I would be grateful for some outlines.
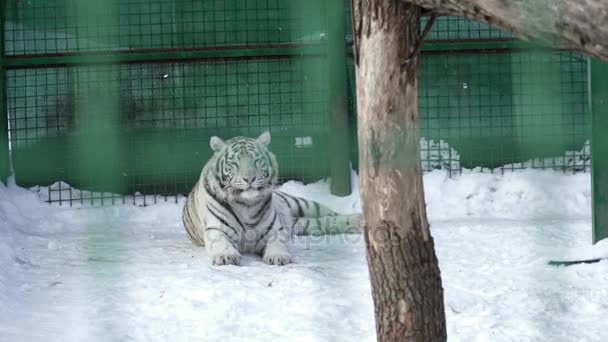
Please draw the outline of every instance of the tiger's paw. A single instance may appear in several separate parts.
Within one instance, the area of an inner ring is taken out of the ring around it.
[[[290,263],[291,261],[291,257],[289,253],[281,252],[283,253],[266,253],[263,258],[263,262],[269,265],[273,265],[282,266]]]
[[[219,266],[226,265],[239,265],[241,257],[239,253],[235,251],[236,252],[232,252],[214,255],[210,258],[212,258],[212,264],[215,265]]]

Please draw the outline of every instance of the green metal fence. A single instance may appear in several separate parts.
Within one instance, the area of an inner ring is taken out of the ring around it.
[[[511,35],[484,24],[453,17],[439,17],[423,44],[419,85],[419,100],[421,124],[421,157],[423,170],[446,169],[453,173],[461,173],[463,168],[483,167],[490,173],[524,168],[557,169],[566,172],[590,172],[590,118],[588,106],[587,58],[574,53],[551,50],[513,39]],[[356,125],[354,100],[354,66],[349,60],[349,83],[352,90],[350,99],[352,126]],[[357,160],[357,150],[354,144],[350,158]],[[420,26],[427,24],[424,17]]]
[[[454,173],[460,173],[463,168],[485,167],[491,172],[528,168],[556,169],[568,172],[588,172],[590,168],[589,138],[590,122],[587,99],[587,61],[582,57],[566,52],[517,50],[512,48],[489,51],[467,50],[465,45],[463,50],[426,51],[422,57],[419,96],[422,140],[421,145],[423,170],[446,169]],[[354,146],[351,156],[355,161],[358,152]],[[354,112],[354,95],[350,105]],[[350,75],[351,84],[354,76],[353,69]]]
[[[451,148],[458,152],[459,165],[454,164],[455,158],[439,147],[442,153],[450,158],[450,165],[456,165],[456,169],[482,166],[501,170],[527,167],[536,168],[556,168],[566,171],[587,171],[589,167],[588,149],[583,148],[589,136],[589,118],[587,106],[587,71],[586,60],[570,53],[539,51],[506,51],[493,54],[470,54],[462,53],[426,55],[421,69],[420,106],[422,121],[422,135],[429,140],[448,142]]]
[[[6,1],[5,41],[8,123],[16,181],[22,186],[45,185],[63,180],[50,189],[48,201],[64,203],[105,201],[109,203],[125,199],[113,194],[155,194],[186,193],[193,185],[210,153],[208,142],[211,136],[256,135],[267,129],[272,132],[274,150],[281,166],[282,179],[316,180],[328,176],[330,167],[327,148],[329,136],[327,58],[323,28],[325,24],[324,3],[318,0],[295,5],[285,1],[112,1],[108,2],[56,0],[50,1]],[[72,188],[67,185],[97,191],[84,196],[72,196]],[[103,92],[105,101],[97,99]]]
[[[324,2],[315,0],[295,4],[289,1],[277,0],[129,0],[125,1],[53,0],[6,0],[7,21],[5,27],[7,55],[53,54],[79,52],[120,51],[135,51],[145,49],[189,49],[205,47],[250,46],[274,44],[286,44],[319,41],[325,25]]]
[[[130,194],[129,200],[149,194],[170,195],[189,191],[210,153],[208,142],[210,136],[256,135],[269,129],[273,136],[272,149],[278,154],[282,180],[296,179],[308,182],[333,175],[343,183],[348,183],[348,158],[334,166],[331,162],[341,155],[336,143],[350,138],[350,144],[339,145],[357,168],[354,72],[350,56],[332,48],[339,42],[350,52],[350,16],[347,1],[223,0],[126,0],[120,1],[58,0],[9,0],[5,2],[2,68],[6,85],[3,91],[8,121],[2,134],[9,133],[13,166],[17,183],[23,186],[48,185],[62,180],[49,190],[47,201],[61,203],[126,201],[122,194]],[[590,170],[590,155],[584,143],[590,138],[586,59],[572,53],[536,49],[486,25],[456,18],[440,17],[424,45],[420,81],[421,140],[423,170],[440,168],[455,172],[479,166],[498,172],[524,167],[555,168],[568,172],[585,172]],[[341,91],[348,86],[348,114],[338,123]],[[343,36],[336,37],[335,17],[343,7],[346,11]],[[336,81],[335,65],[342,65],[346,72]],[[92,191],[76,196],[68,185]]]

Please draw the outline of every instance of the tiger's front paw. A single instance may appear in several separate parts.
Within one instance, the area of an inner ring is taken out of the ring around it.
[[[206,248],[213,265],[239,265],[241,256],[234,243],[228,239],[226,235],[215,228],[214,230],[207,230],[205,242]]]
[[[226,252],[211,256],[213,266],[214,265],[220,266],[225,265],[239,265],[241,257],[241,255],[236,251],[232,252]]]
[[[273,265],[282,266],[287,264],[291,262],[291,258],[290,254],[285,252],[280,252],[282,253],[265,253],[265,254],[263,258],[263,262],[269,265]]]

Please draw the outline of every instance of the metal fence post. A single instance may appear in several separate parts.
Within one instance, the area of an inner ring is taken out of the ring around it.
[[[6,1],[0,1],[0,109],[2,112],[0,119],[0,181],[5,182],[10,174],[10,163],[8,135],[8,115],[6,77],[6,71],[4,66],[5,54],[5,32],[4,34],[6,15],[5,16],[6,8]]]
[[[597,60],[589,60],[589,101],[592,118],[592,123],[591,127],[592,133],[591,147],[592,163],[592,198],[593,232],[593,243],[608,237],[608,139],[606,139],[606,133],[608,130],[608,64]]]
[[[347,61],[345,35],[345,2],[341,0],[331,0],[326,3],[327,37],[327,47],[329,90],[329,104],[328,108],[330,119],[330,131],[329,138],[330,146],[331,190],[332,194],[343,196],[351,194],[350,161],[347,85]]]

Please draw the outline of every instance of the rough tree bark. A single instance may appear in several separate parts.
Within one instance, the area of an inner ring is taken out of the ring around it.
[[[441,279],[427,220],[419,158],[419,148],[417,87],[419,54],[419,39],[418,32],[421,7],[439,14],[463,16],[490,24],[524,38],[539,40],[556,47],[582,52],[608,61],[608,1],[604,0],[353,0],[353,30],[357,83],[358,135],[360,150],[360,182],[368,260],[375,310],[378,341],[440,341],[446,339],[446,333]]]
[[[360,182],[368,260],[375,310],[378,341],[441,341],[446,339],[445,317],[440,273],[427,218],[419,156],[418,89],[418,48],[420,8],[399,0],[354,0],[354,30],[357,85],[358,133],[360,152]]]
[[[439,14],[459,16],[491,24],[496,27],[513,33],[520,38],[538,40],[554,47],[577,51],[608,61],[608,1],[604,0],[400,0],[405,2],[415,4]]]

